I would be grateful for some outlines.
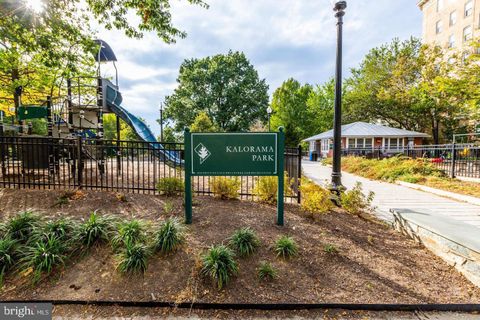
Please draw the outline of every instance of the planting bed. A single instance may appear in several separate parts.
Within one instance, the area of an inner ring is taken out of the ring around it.
[[[167,255],[155,254],[150,259],[145,275],[124,276],[116,270],[116,263],[110,244],[94,247],[82,257],[77,257],[36,285],[32,285],[31,276],[8,275],[0,292],[0,299],[79,299],[83,300],[172,301],[220,302],[225,303],[414,303],[477,303],[480,299],[480,289],[473,286],[457,271],[419,245],[377,221],[361,219],[338,210],[314,219],[294,205],[286,205],[286,227],[279,227],[274,224],[275,207],[246,201],[222,201],[207,197],[194,197],[194,222],[188,229],[186,242],[178,251]],[[183,217],[182,199],[147,195],[126,195],[126,203],[113,193],[103,192],[79,192],[67,204],[55,205],[63,191],[41,190],[11,190],[1,189],[0,194],[0,219],[6,220],[17,212],[29,208],[47,217],[69,216],[75,219],[87,218],[92,211],[98,209],[100,213],[159,222],[172,215]],[[236,257],[240,272],[222,290],[218,290],[211,281],[200,274],[201,263],[200,256],[211,245],[225,243],[236,229],[248,226],[255,230],[261,241],[258,251],[248,258]],[[299,256],[286,260],[277,258],[272,248],[275,240],[283,234],[294,238],[299,247]],[[278,271],[278,278],[272,281],[260,281],[257,276],[257,268],[261,261],[269,261]],[[338,249],[338,253],[327,253],[324,249],[328,243]],[[166,201],[173,204],[173,210],[164,210]]]

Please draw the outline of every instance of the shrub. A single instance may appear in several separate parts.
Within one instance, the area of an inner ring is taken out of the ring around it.
[[[332,244],[326,244],[324,247],[324,252],[331,254],[333,254],[338,253],[338,249]]]
[[[157,183],[157,189],[160,194],[167,196],[173,196],[178,195],[183,193],[184,187],[184,183],[182,179],[177,177],[164,177],[166,178],[161,178]]]
[[[280,236],[282,237],[278,238],[275,244],[275,251],[278,257],[287,258],[293,257],[293,256],[297,255],[298,251],[298,247],[296,243],[292,237],[286,236]]]
[[[63,265],[66,258],[67,249],[63,241],[51,235],[47,235],[45,239],[41,239],[26,248],[25,254],[22,260],[27,268],[32,268],[34,271],[34,280],[37,281],[43,273],[50,274],[56,266]]]
[[[273,265],[268,262],[261,262],[258,269],[258,276],[260,280],[272,280],[276,278],[277,278],[277,271],[273,266]]]
[[[238,266],[234,258],[235,256],[232,250],[227,247],[223,245],[215,245],[217,246],[212,246],[202,258],[202,272],[205,276],[209,276],[212,280],[216,282],[218,289],[220,289],[230,281],[231,277],[238,273]]]
[[[300,187],[302,195],[301,200],[301,205],[302,209],[308,212],[312,213],[321,214],[331,212],[329,211],[333,209],[334,205],[332,201],[332,196],[330,191],[326,189],[321,187],[310,181],[305,181]]]
[[[275,204],[277,202],[278,184],[278,177],[274,176],[263,176],[258,178],[252,193],[256,196],[259,201],[271,204]],[[292,188],[291,190],[292,180],[288,176],[287,172],[285,172],[284,179],[285,190],[284,191],[285,195],[292,195],[293,193]]]
[[[112,238],[112,244],[114,248],[118,248],[119,246],[129,244],[133,244],[144,241],[147,237],[146,226],[144,222],[139,220],[131,220],[129,221],[123,221],[117,225],[117,230],[116,234]]]
[[[92,246],[95,243],[102,241],[108,241],[114,227],[113,220],[112,218],[105,216],[98,216],[96,212],[93,212],[85,223],[81,224],[78,230],[77,239],[84,245],[88,247]]]
[[[12,239],[25,244],[33,240],[33,237],[38,228],[41,226],[41,220],[39,216],[30,211],[27,211],[20,213],[10,219],[7,223],[6,228],[7,232],[6,235]]]
[[[255,232],[251,228],[247,227],[246,228],[242,228],[235,231],[231,238],[229,243],[231,247],[232,247],[238,252],[240,256],[248,256],[252,254],[257,248],[261,244]]]
[[[185,236],[185,229],[183,225],[175,218],[170,218],[163,222],[155,236],[155,249],[163,253],[171,252],[175,250],[184,242]]]
[[[213,193],[215,197],[222,199],[234,199],[238,198],[239,194],[239,190],[241,183],[238,177],[233,178],[225,177],[215,177],[210,180],[210,188]]]
[[[0,241],[0,285],[2,284],[5,275],[13,266],[15,264],[18,257],[17,244],[15,240],[8,238],[2,238]]]
[[[117,268],[120,272],[125,273],[144,273],[147,268],[148,257],[150,256],[150,252],[145,245],[140,243],[126,242],[125,247],[121,253],[117,257],[119,261]]]
[[[61,240],[67,241],[71,240],[78,226],[71,220],[67,218],[62,218],[57,220],[52,221],[48,221],[45,225],[43,229],[43,234],[40,236],[46,237],[47,235],[51,235]]]
[[[368,195],[368,196],[363,193],[362,184],[358,181],[352,189],[344,192],[341,197],[341,204],[344,209],[349,213],[358,215],[365,211],[369,209],[375,193],[371,192]]]

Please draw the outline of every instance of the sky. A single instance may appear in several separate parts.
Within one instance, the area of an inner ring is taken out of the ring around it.
[[[187,32],[187,39],[178,39],[176,44],[165,45],[154,33],[147,33],[142,40],[128,39],[122,31],[99,30],[99,37],[110,44],[118,58],[119,84],[123,99],[123,106],[132,113],[143,118],[156,135],[161,130],[155,120],[159,118],[159,104],[164,101],[165,96],[172,94],[177,85],[176,80],[181,63],[186,59],[203,57],[235,51],[243,51],[259,73],[260,78],[267,80],[270,96],[284,80],[292,77],[303,83],[320,84],[335,76],[336,20],[332,9],[334,0],[205,0],[209,5],[209,10],[193,5],[184,0],[172,0],[172,20],[176,27]],[[421,37],[422,15],[416,0],[349,0],[344,20],[343,74],[348,77],[350,68],[358,66],[367,52],[372,48],[388,42],[394,38],[407,39],[412,36]],[[105,68],[106,76],[110,68]]]

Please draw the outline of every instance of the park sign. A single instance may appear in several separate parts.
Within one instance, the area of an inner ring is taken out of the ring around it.
[[[186,187],[191,185],[191,176],[278,176],[277,224],[283,225],[284,159],[284,133],[282,127],[278,132],[256,132],[234,133],[203,133],[191,132],[186,128],[185,133],[185,201],[186,223],[191,223],[192,219],[191,196],[191,188]]]

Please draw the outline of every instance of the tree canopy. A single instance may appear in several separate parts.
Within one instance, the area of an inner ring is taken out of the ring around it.
[[[264,79],[260,79],[256,70],[243,53],[231,51],[227,54],[221,54],[200,59],[188,59],[182,63],[177,80],[178,86],[172,95],[166,97],[166,115],[175,122],[175,130],[180,131],[192,124],[199,113],[205,112],[219,130],[226,131],[245,131],[257,120],[265,121],[268,104],[268,86]]]

